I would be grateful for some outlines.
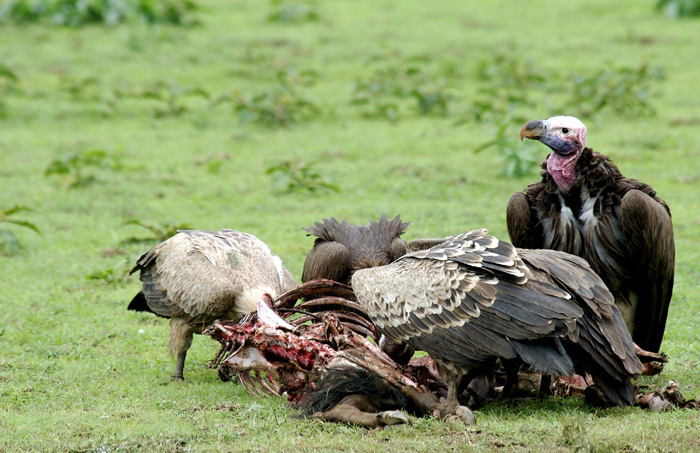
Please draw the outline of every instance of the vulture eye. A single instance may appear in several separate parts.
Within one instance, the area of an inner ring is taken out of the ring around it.
[[[567,128],[563,128],[562,131],[562,133],[566,135],[567,134],[569,133],[569,129]]]

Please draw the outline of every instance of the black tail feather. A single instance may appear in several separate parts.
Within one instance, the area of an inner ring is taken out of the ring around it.
[[[132,300],[128,305],[127,310],[146,312],[153,312],[148,305],[146,298],[143,292],[140,291]]]

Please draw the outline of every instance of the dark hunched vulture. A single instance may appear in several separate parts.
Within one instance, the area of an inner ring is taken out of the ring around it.
[[[191,345],[193,333],[202,333],[202,329],[217,319],[236,320],[255,310],[258,297],[266,292],[273,298],[296,286],[296,281],[284,266],[280,258],[263,242],[250,234],[225,229],[217,232],[203,231],[182,231],[150,250],[139,258],[131,273],[140,270],[140,279],[143,283],[142,290],[136,295],[128,306],[129,310],[152,312],[158,316],[170,318],[170,337],[168,345],[170,354],[177,354],[177,363],[173,376],[173,380],[184,380],[183,371],[186,354]]]
[[[544,248],[567,252],[584,258],[603,280],[613,295],[635,343],[644,350],[658,353],[662,341],[673,287],[675,254],[674,238],[670,210],[666,204],[649,185],[623,176],[609,158],[586,147],[587,130],[584,124],[574,117],[558,116],[545,120],[534,120],[527,123],[521,131],[520,137],[541,141],[553,151],[542,166],[541,181],[530,185],[524,191],[513,194],[508,202],[507,221],[510,238],[515,246],[532,249]]]
[[[566,375],[591,373],[610,403],[623,407],[633,404],[635,395],[629,378],[642,371],[642,364],[635,355],[634,345],[612,296],[601,280],[584,260],[575,256],[551,250],[522,250],[486,234],[486,230],[476,230],[456,236],[444,243],[425,250],[407,254],[390,265],[359,270],[352,277],[352,286],[358,300],[378,328],[393,341],[407,343],[430,354],[448,384],[448,399],[441,411],[442,417],[454,413],[457,406],[457,396],[473,377],[490,372],[493,368],[496,358],[500,358],[509,374],[503,393],[506,397],[515,382],[518,369],[523,362],[538,372]]]
[[[408,223],[402,223],[400,215],[389,221],[383,213],[378,223],[370,219],[370,226],[348,224],[347,219],[341,223],[332,217],[324,219],[322,223],[317,222],[304,230],[317,237],[305,260],[301,283],[320,278],[328,279],[350,285],[352,276],[357,270],[389,264],[410,251],[424,249],[443,242],[446,238],[438,239],[418,239],[408,243],[400,237],[406,230]],[[383,336],[380,340],[380,347],[396,361],[403,364],[407,363],[415,351],[405,345],[394,344]]]

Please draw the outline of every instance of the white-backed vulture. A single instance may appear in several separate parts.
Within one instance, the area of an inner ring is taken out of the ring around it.
[[[508,202],[507,221],[510,238],[515,246],[533,249],[543,248],[564,251],[584,258],[603,280],[613,295],[635,343],[644,350],[658,353],[662,341],[673,287],[675,254],[674,238],[670,210],[666,204],[649,185],[623,176],[609,158],[594,151],[586,146],[587,134],[586,126],[574,117],[558,116],[545,120],[534,120],[527,123],[520,132],[521,140],[525,138],[541,141],[553,151],[542,166],[541,181],[530,185],[522,192],[514,193]]]
[[[623,407],[634,404],[634,392],[629,378],[641,372],[643,366],[635,355],[634,345],[612,296],[601,280],[581,258],[552,250],[522,250],[486,234],[486,230],[476,230],[456,236],[444,243],[425,250],[407,254],[389,265],[359,270],[353,275],[352,286],[358,300],[380,331],[395,342],[407,343],[430,354],[448,384],[448,399],[440,414],[444,417],[455,412],[461,387],[477,375],[491,371],[498,357],[505,365],[510,376],[503,391],[506,397],[514,384],[518,367],[524,362],[537,372],[566,375],[591,373],[610,403]]]
[[[258,297],[265,292],[273,298],[296,286],[296,281],[284,266],[280,258],[272,252],[266,244],[250,234],[225,229],[217,232],[203,231],[182,231],[150,250],[140,257],[131,273],[140,270],[140,279],[143,283],[142,290],[136,295],[128,306],[128,310],[147,311],[170,319],[169,353],[177,355],[177,362],[173,376],[173,380],[184,380],[183,371],[186,354],[191,345],[193,333],[201,333],[204,328],[216,319],[235,320],[255,310]]]

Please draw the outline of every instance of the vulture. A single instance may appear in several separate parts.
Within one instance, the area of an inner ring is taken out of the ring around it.
[[[370,219],[370,225],[349,225],[346,219],[341,223],[332,217],[324,219],[321,223],[317,222],[303,230],[317,237],[304,262],[302,277],[302,283],[315,279],[324,278],[350,285],[353,274],[362,269],[390,264],[408,251],[424,249],[443,242],[446,238],[438,239],[417,239],[408,243],[400,237],[406,230],[410,223],[402,223],[400,215],[389,221],[383,213],[378,223]],[[383,336],[379,343],[381,349],[399,363],[406,365],[415,351],[407,345],[395,344]]]
[[[508,396],[516,380],[519,367],[526,363],[533,371],[567,376],[589,373],[598,384],[608,403],[623,407],[633,405],[635,394],[629,378],[642,371],[642,364],[636,356],[634,345],[611,293],[583,259],[559,251],[518,249],[487,234],[487,230],[477,230],[455,236],[443,243],[428,249],[406,254],[391,264],[356,271],[352,278],[352,284],[357,300],[383,334],[398,343],[407,343],[430,354],[448,385],[447,399],[440,411],[443,417],[456,413],[458,406],[457,396],[473,378],[491,372],[498,357],[508,374],[502,395]]]
[[[394,261],[407,252],[407,242],[400,237],[406,230],[408,223],[402,223],[400,215],[389,221],[383,213],[378,223],[370,219],[370,226],[360,225],[349,225],[346,219],[341,223],[332,217],[324,219],[322,223],[315,222],[313,226],[303,229],[310,234],[317,237],[312,248],[307,255],[303,266],[302,283],[315,279],[324,278],[350,285],[352,276],[358,269],[385,265]]]
[[[184,380],[183,371],[186,354],[191,345],[193,333],[202,333],[203,329],[217,319],[236,320],[255,310],[258,297],[267,292],[273,299],[296,285],[296,281],[282,263],[281,259],[262,241],[250,234],[226,229],[217,232],[193,230],[184,230],[150,250],[140,257],[131,273],[139,270],[142,289],[128,305],[128,310],[151,312],[158,316],[170,318],[169,352],[178,356],[172,380]]]
[[[636,345],[647,351],[658,352],[662,341],[673,287],[675,251],[671,214],[668,206],[649,185],[623,176],[609,158],[586,147],[587,128],[579,119],[568,116],[557,116],[546,120],[531,120],[522,129],[519,137],[541,141],[553,151],[542,166],[540,181],[510,196],[507,209],[507,226],[511,241],[517,247],[532,249],[553,249],[573,254],[585,259],[608,287]]]

